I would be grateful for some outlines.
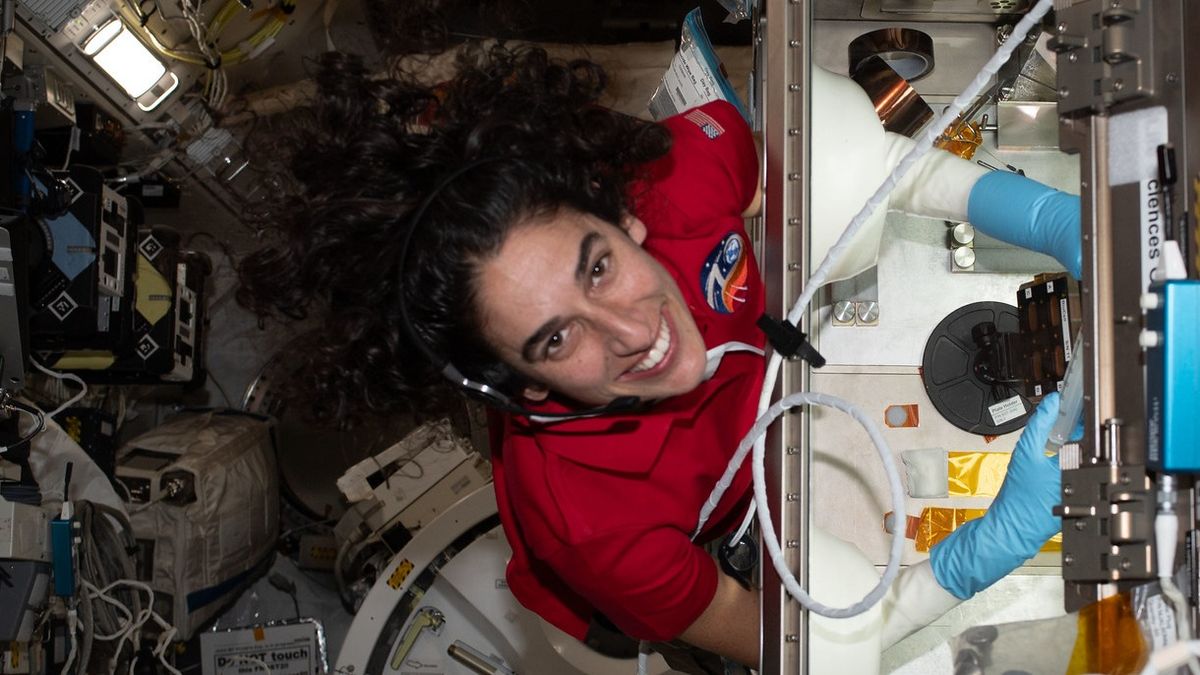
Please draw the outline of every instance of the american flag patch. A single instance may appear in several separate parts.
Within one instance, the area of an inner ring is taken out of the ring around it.
[[[707,114],[699,109],[695,109],[685,114],[685,118],[698,126],[705,135],[710,139],[714,139],[724,133],[724,129],[717,121]]]

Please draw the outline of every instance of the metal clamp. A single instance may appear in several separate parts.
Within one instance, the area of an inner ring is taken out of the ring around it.
[[[1049,43],[1050,48],[1058,53],[1059,113],[1064,114],[1090,109],[1099,112],[1117,103],[1137,98],[1153,95],[1153,38],[1152,3],[1138,0],[1091,0],[1060,10],[1054,38]]]

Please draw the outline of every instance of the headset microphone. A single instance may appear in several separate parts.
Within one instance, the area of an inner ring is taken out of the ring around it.
[[[465,376],[448,360],[437,355],[419,334],[410,319],[402,291],[398,295],[400,321],[409,340],[431,364],[439,368],[442,375],[468,395],[492,406],[510,413],[524,415],[532,419],[558,420],[598,416],[633,410],[641,405],[640,398],[633,396],[619,397],[605,405],[562,413],[539,412],[525,408],[512,400],[509,396],[487,384],[475,381]],[[472,161],[457,169],[446,176],[430,191],[414,211],[403,237],[398,255],[398,290],[403,288],[403,272],[413,234],[423,215],[436,197],[449,183],[464,173],[481,165],[504,159],[500,157],[490,157]]]
[[[523,415],[535,420],[561,420],[590,417],[629,411],[638,408],[642,402],[637,396],[624,396],[616,398],[605,405],[559,413],[537,411],[526,408],[515,402],[509,396],[489,385],[472,380],[463,375],[454,365],[434,356],[425,344],[415,333],[410,324],[406,324],[411,338],[417,343],[423,354],[434,363],[444,362],[441,372],[444,377],[461,389],[468,395],[496,408],[510,413]]]

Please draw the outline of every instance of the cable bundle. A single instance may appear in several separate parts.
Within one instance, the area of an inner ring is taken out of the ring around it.
[[[136,663],[143,630],[150,621],[157,626],[158,636],[151,653],[159,659],[165,669],[174,675],[180,674],[168,661],[166,651],[178,631],[154,610],[155,593],[148,584],[137,580],[132,556],[137,546],[128,519],[119,510],[100,504],[80,500],[76,505],[78,521],[80,525],[77,554],[79,577],[79,591],[76,604],[68,613],[68,629],[72,644],[62,673],[68,673],[78,663],[77,672],[92,672],[98,670],[89,664],[101,651],[96,642],[112,643],[102,649],[108,656],[104,672],[116,672],[127,645],[131,648],[128,661],[131,674]]]

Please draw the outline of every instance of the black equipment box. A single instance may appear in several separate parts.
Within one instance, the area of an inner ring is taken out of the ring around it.
[[[73,349],[111,348],[125,337],[124,327],[114,316],[122,311],[132,284],[132,271],[128,264],[131,247],[129,205],[125,198],[105,185],[100,172],[90,167],[78,166],[71,169],[69,182],[75,191],[67,211],[58,216],[39,219],[32,231],[30,301],[32,310],[30,320],[31,349],[35,352],[57,352]]]
[[[204,290],[207,278],[211,273],[211,264],[205,254],[182,250],[179,234],[169,227],[154,226],[139,228],[134,281],[129,301],[113,316],[126,326],[126,337],[112,350],[70,350],[56,354],[50,360],[55,368],[72,371],[89,382],[122,384],[194,383],[204,379],[202,350]]]

